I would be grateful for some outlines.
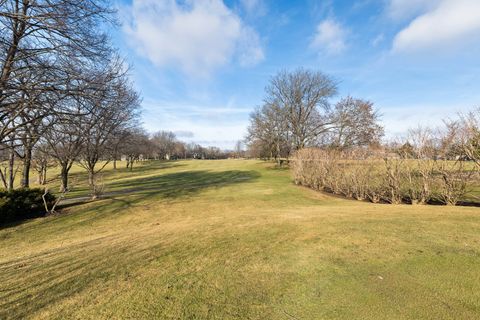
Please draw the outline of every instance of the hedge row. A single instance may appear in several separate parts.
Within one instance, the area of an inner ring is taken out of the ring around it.
[[[8,223],[28,219],[44,216],[46,213],[43,199],[42,197],[45,191],[37,188],[33,188],[31,189],[18,189],[11,191],[0,191],[0,224]],[[50,193],[46,193],[45,198],[49,207],[55,202],[55,197]]]
[[[366,150],[360,150],[345,152],[312,148],[297,151],[292,162],[294,179],[297,184],[359,200],[368,200],[375,203],[380,202],[396,204],[401,203],[419,204],[438,203],[449,205],[455,205],[466,199],[470,190],[479,185],[479,175],[472,163],[465,161],[453,161],[437,159],[404,159],[393,157],[389,157]]]

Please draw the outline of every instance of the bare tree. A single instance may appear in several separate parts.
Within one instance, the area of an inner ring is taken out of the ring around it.
[[[182,159],[187,159],[187,150],[186,143],[181,141],[176,141],[174,147],[173,159],[179,159],[184,158]]]
[[[80,102],[78,101],[68,101],[77,105],[78,114],[73,114],[59,118],[50,128],[45,134],[45,139],[48,145],[49,155],[56,160],[61,170],[60,174],[61,182],[61,191],[65,191],[68,190],[68,175],[71,168],[82,149],[82,145],[84,141],[84,132],[85,126],[83,117],[85,113]]]
[[[174,133],[169,131],[160,131],[153,134],[152,141],[155,147],[156,152],[159,159],[169,160],[172,155],[174,154],[177,141],[177,139]]]
[[[284,71],[279,73],[270,80],[270,84],[266,89],[266,97],[265,102],[269,105],[275,105],[284,111],[285,116],[292,139],[293,148],[296,150],[313,144],[321,134],[329,130],[333,124],[332,120],[329,116],[329,106],[328,99],[337,93],[337,87],[336,82],[329,77],[320,72],[315,72],[303,69],[298,69],[292,72],[288,72]]]
[[[337,93],[336,83],[329,77],[321,73],[302,69],[298,69],[293,72],[281,72],[272,78],[266,89],[266,96],[264,105],[253,112],[250,117],[250,124],[246,139],[249,143],[250,149],[255,148],[257,154],[270,154],[269,158],[278,158],[289,155],[291,151],[313,146],[327,146],[343,149],[351,147],[379,144],[383,134],[383,128],[379,123],[379,114],[373,107],[373,103],[364,100],[347,97],[338,102],[332,110],[327,100]]]
[[[54,160],[49,156],[48,146],[45,142],[41,142],[37,144],[33,151],[32,158],[32,166],[37,173],[37,183],[40,185],[45,185],[47,182],[47,170],[55,166],[56,164]]]
[[[102,73],[101,82],[97,79],[98,88],[98,92],[89,99],[92,105],[91,110],[87,115],[83,116],[82,144],[78,159],[78,163],[87,171],[90,190],[93,198],[97,197],[96,175],[105,168],[110,161],[115,141],[114,134],[128,129],[135,126],[137,118],[140,101],[137,93],[133,90],[129,84],[120,61],[116,61],[109,66],[107,71]],[[97,165],[100,160],[104,160],[102,165],[98,168]]]
[[[52,124],[54,117],[50,116],[38,116],[39,112],[38,109],[33,108],[31,109],[27,109],[19,115],[24,119],[25,125],[18,130],[17,129],[18,140],[21,145],[16,150],[16,154],[22,161],[22,169],[21,188],[28,188],[30,184],[30,171],[34,148],[44,134]]]
[[[379,144],[384,133],[384,129],[379,123],[379,113],[373,107],[373,103],[369,101],[359,99],[355,99],[351,97],[347,97],[340,100],[335,106],[332,112],[331,117],[333,123],[333,127],[329,133],[329,143],[331,146],[343,149],[356,146],[363,146]]]
[[[16,165],[18,157],[16,155],[16,151],[15,138],[13,133],[11,133],[8,142],[0,146],[2,153],[2,159],[0,171],[0,176],[5,189],[9,190],[13,190],[16,176],[20,168],[18,164]]]
[[[225,155],[220,148],[212,146],[208,146],[210,147],[205,148],[204,152],[205,156],[205,159],[222,159],[226,157]]]
[[[191,142],[193,143],[186,144],[186,153],[188,158],[196,159],[200,159],[204,158],[204,149],[201,145]]]
[[[278,160],[282,157],[287,157],[290,152],[290,135],[286,116],[284,110],[277,104],[265,104],[264,106],[255,110],[250,116],[250,124],[248,128],[248,133],[246,139],[251,145],[257,145],[267,152],[270,158],[274,158]]]
[[[25,94],[33,92],[36,96],[43,92],[54,92],[58,94],[70,94],[77,89],[68,85],[76,75],[69,70],[62,68],[70,62],[84,67],[103,55],[109,48],[108,42],[98,26],[109,18],[111,11],[106,1],[96,0],[4,0],[0,2],[0,142],[5,140],[12,132],[38,118],[23,118],[19,115],[32,106],[24,101]],[[49,114],[53,111],[41,105],[35,107],[44,111],[38,117]],[[25,86],[25,80],[29,85]]]
[[[133,171],[134,162],[139,160],[147,154],[150,153],[154,146],[149,138],[148,134],[141,128],[133,128],[128,131],[128,133],[120,146],[120,151],[125,157],[127,162],[126,167],[131,171]]]

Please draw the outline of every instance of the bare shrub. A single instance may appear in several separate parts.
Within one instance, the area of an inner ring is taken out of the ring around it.
[[[409,200],[411,204],[426,204],[431,199],[433,180],[433,165],[434,161],[425,159],[420,160],[411,160],[405,161],[403,171],[402,194]]]
[[[310,187],[317,190],[323,190],[327,189],[332,190],[332,184],[338,177],[337,164],[339,159],[338,152],[329,151],[311,148],[305,148],[307,149],[302,149],[296,152],[292,160],[292,168],[295,183],[298,184]]]
[[[480,107],[478,107],[473,110],[465,114],[461,113],[456,121],[447,121],[446,124],[448,129],[456,133],[456,141],[459,146],[462,158],[473,162],[478,170],[480,169]]]
[[[363,180],[365,192],[365,199],[367,199],[373,203],[378,203],[382,201],[385,197],[385,188],[382,169],[383,161],[378,153],[373,153],[373,154],[365,158],[362,162],[364,176]]]
[[[353,197],[357,200],[364,200],[368,198],[368,181],[372,178],[371,173],[372,168],[365,163],[361,163],[363,164],[355,166],[352,171],[351,178],[353,189]]]
[[[78,181],[75,178],[70,184],[69,188],[62,189],[58,195],[57,194],[56,199],[50,209],[49,207],[50,201],[48,200],[49,190],[49,186],[47,185],[44,190],[44,194],[42,196],[43,201],[45,210],[47,215],[51,215],[56,213],[56,209],[59,204],[60,204],[62,200],[64,200],[70,191],[71,191]]]
[[[478,175],[472,162],[459,160],[453,161],[446,159],[435,145],[433,137],[426,131],[419,130],[412,134],[408,155],[398,156],[391,153],[374,152],[367,149],[354,149],[346,151],[310,148],[297,151],[292,161],[292,166],[295,182],[313,189],[329,192],[358,200],[368,200],[374,203],[383,202],[394,204],[399,204],[403,202],[414,204],[426,204],[434,200],[450,205],[455,205],[467,196],[472,187],[478,180]]]
[[[384,200],[392,204],[398,204],[402,202],[402,180],[404,160],[402,159],[388,158],[384,158],[385,172],[385,178],[384,176],[385,187]]]
[[[90,185],[90,191],[91,199],[94,200],[102,196],[105,192],[105,184],[103,179],[103,175],[98,175],[93,178],[93,182]]]
[[[425,204],[431,200],[432,192],[434,181],[434,172],[435,160],[437,156],[437,152],[435,144],[435,136],[432,130],[428,128],[419,127],[409,130],[409,135],[408,135],[412,148],[412,159],[405,164],[406,193],[412,204]]]
[[[458,161],[438,160],[435,164],[435,170],[437,174],[438,187],[437,194],[440,201],[447,205],[455,205],[469,193],[475,180],[475,172],[466,168],[466,161]]]
[[[350,166],[344,162],[336,168],[336,176],[332,178],[332,185],[334,193],[343,195],[348,198],[353,198],[355,189],[354,184],[354,169]]]
[[[342,190],[343,188],[342,183],[344,179],[345,173],[344,169],[339,159],[332,154],[326,153],[326,160],[324,163],[326,174],[324,178],[325,184],[324,190],[328,191],[338,195],[342,194]],[[343,194],[345,191],[343,190]]]
[[[379,203],[384,197],[384,189],[382,183],[378,181],[370,181],[367,186],[367,191],[366,195],[368,199],[369,200],[373,203]]]

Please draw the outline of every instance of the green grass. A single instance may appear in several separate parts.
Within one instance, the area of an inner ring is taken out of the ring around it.
[[[109,198],[83,204],[69,205],[60,215],[26,222],[0,230],[0,319],[20,318],[56,319],[480,319],[480,208],[372,204],[331,197],[292,184],[289,171],[276,169],[270,164],[254,161],[226,160],[222,161],[147,162],[131,171],[106,169],[104,178]],[[77,168],[73,175],[78,185],[70,197],[87,195],[84,174]]]

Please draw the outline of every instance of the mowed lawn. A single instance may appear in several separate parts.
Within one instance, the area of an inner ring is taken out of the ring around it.
[[[51,319],[480,319],[480,208],[466,207],[377,205],[332,197],[293,185],[288,169],[276,169],[269,163],[242,160],[192,161],[143,163],[129,173],[123,166],[117,172],[108,167],[104,177],[108,198],[84,204],[70,204],[60,215],[26,222],[0,230],[0,319],[22,318]],[[83,175],[79,171],[73,175],[77,190],[71,196],[86,194]]]

